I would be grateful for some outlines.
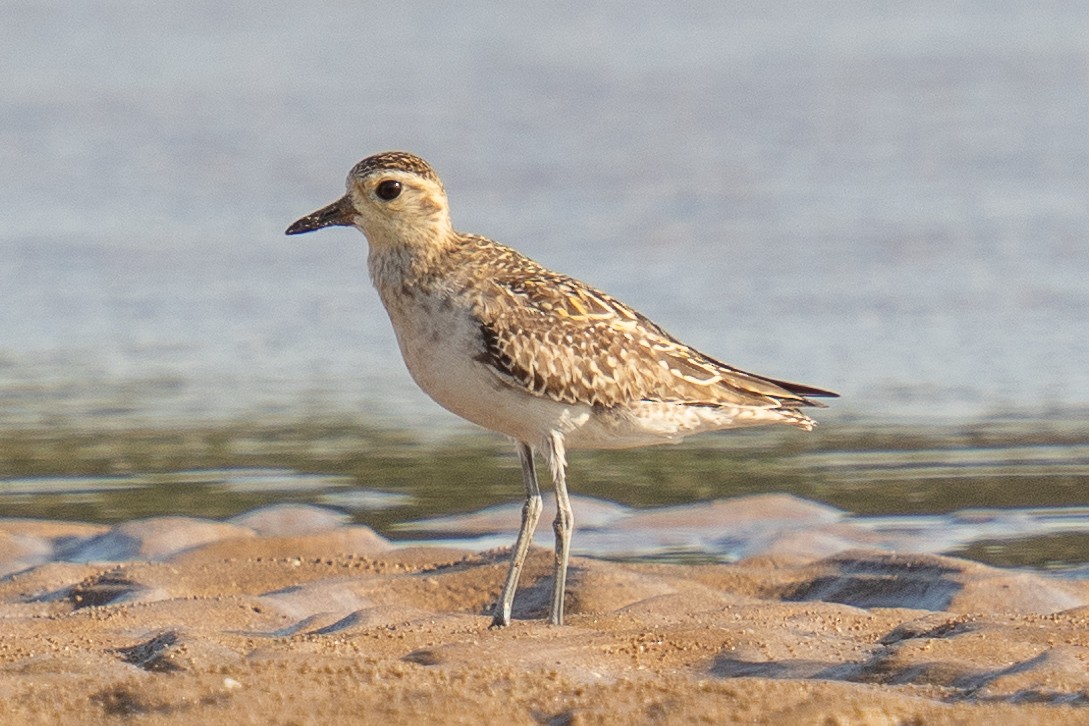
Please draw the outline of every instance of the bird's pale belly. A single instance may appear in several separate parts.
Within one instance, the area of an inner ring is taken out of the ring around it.
[[[547,432],[563,426],[565,420],[580,415],[567,406],[511,388],[493,371],[476,359],[483,351],[478,322],[462,309],[434,298],[415,298],[392,301],[387,307],[406,366],[418,386],[444,408],[477,425],[535,445],[542,441]]]

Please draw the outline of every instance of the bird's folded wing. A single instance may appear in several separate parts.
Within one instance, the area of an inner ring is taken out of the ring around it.
[[[658,326],[623,303],[576,280],[539,268],[536,274],[494,279],[478,310],[484,348],[479,358],[507,383],[560,402],[610,406],[643,400],[684,402],[695,405],[782,408],[816,405],[803,394],[820,395],[819,389],[790,390],[791,384],[770,380],[722,364],[677,341]]]

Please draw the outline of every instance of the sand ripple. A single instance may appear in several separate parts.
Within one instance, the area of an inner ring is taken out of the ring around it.
[[[532,551],[510,628],[491,631],[487,615],[505,572],[504,552],[392,545],[374,533],[318,508],[276,506],[222,522],[171,517],[134,521],[112,527],[18,520],[0,521],[0,561],[10,574],[0,581],[0,710],[10,722],[109,722],[140,715],[141,723],[239,722],[243,723],[414,722],[569,722],[924,723],[1084,723],[1089,720],[1089,584],[1023,572],[1006,571],[954,558],[858,548],[832,554],[775,549],[729,564],[623,563],[575,558],[568,607],[570,625],[557,629],[538,620],[547,612],[551,553]],[[801,506],[780,515],[823,527],[837,524],[835,514]],[[667,512],[653,527],[686,525]]]

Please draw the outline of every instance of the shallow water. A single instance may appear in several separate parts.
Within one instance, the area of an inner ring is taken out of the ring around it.
[[[1089,13],[1082,2],[918,3],[889,9],[855,1],[832,10],[784,0],[743,8],[711,3],[695,9],[615,2],[525,7],[287,3],[187,3],[167,8],[124,1],[80,4],[13,3],[0,27],[0,218],[0,514],[114,522],[165,512],[224,518],[274,501],[335,506],[395,537],[410,536],[395,525],[483,509],[517,497],[517,463],[506,449],[475,435],[416,390],[399,359],[391,330],[364,273],[364,240],[349,229],[288,240],[286,224],[340,194],[342,176],[359,157],[386,148],[410,148],[431,160],[447,182],[458,227],[495,237],[630,302],[686,341],[743,368],[841,391],[814,436],[758,432],[706,439],[678,449],[573,456],[572,490],[639,511],[779,491],[837,508],[841,518],[903,547],[929,546],[1011,565],[1075,568],[1089,561],[1084,531],[1089,361]],[[650,532],[650,552],[580,534],[575,545],[610,556],[734,557],[751,544],[698,532],[679,543]]]
[[[755,431],[672,447],[620,452],[574,452],[569,473],[577,524],[575,554],[616,559],[723,561],[770,553],[818,557],[853,548],[955,554],[994,564],[1059,571],[1075,576],[1089,575],[1089,509],[1084,502],[1089,479],[1089,441],[1078,421],[1064,426],[1054,422],[1029,434],[1011,423],[939,430],[850,428],[807,436]],[[320,425],[302,423],[279,427],[239,426],[171,431],[163,429],[88,432],[26,431],[5,440],[0,461],[0,511],[9,516],[115,523],[146,517],[180,515],[223,519],[275,504],[318,505],[402,542],[423,540],[476,550],[510,546],[518,522],[520,475],[514,452],[491,437],[473,436],[426,442],[345,423]],[[539,528],[537,542],[546,547],[552,538],[547,515]]]

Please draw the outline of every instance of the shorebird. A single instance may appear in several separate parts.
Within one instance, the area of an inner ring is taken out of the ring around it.
[[[824,405],[811,399],[837,393],[753,374],[720,362],[684,344],[634,309],[583,282],[556,272],[491,239],[453,229],[445,186],[430,165],[416,155],[394,151],[369,156],[349,171],[344,197],[294,222],[285,233],[295,235],[331,226],[355,226],[369,242],[368,271],[390,318],[404,360],[413,379],[437,403],[466,420],[515,440],[525,486],[520,527],[512,550],[509,570],[494,610],[492,626],[508,626],[521,570],[543,505],[533,458],[537,452],[547,463],[556,497],[554,578],[549,621],[561,626],[573,517],[566,486],[566,450],[582,448],[623,448],[673,442],[699,432],[771,424],[786,424],[808,430],[815,424],[800,408]]]

